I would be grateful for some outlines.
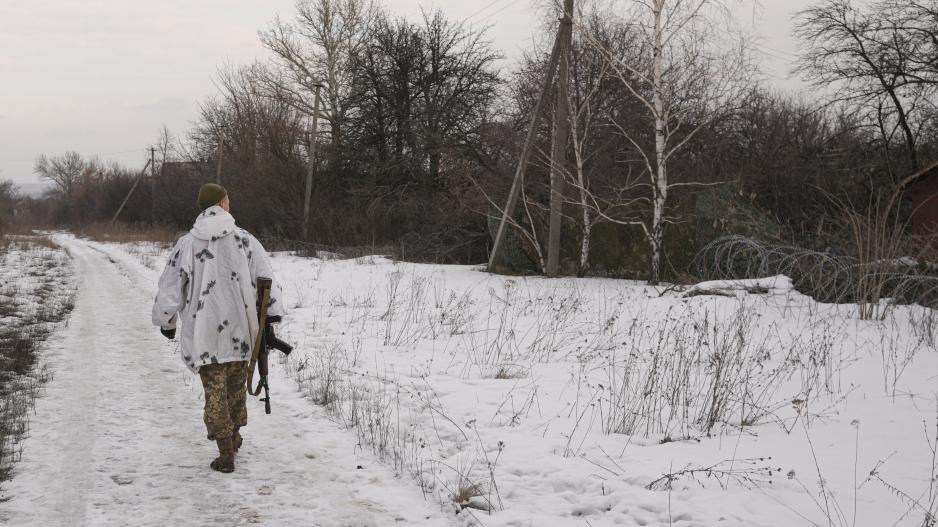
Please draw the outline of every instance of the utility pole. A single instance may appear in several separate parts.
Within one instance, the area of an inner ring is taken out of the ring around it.
[[[156,176],[155,153],[155,149],[152,145],[150,148],[150,160],[149,165],[151,172],[151,223],[155,222],[156,216]]]
[[[221,185],[222,156],[222,152],[223,140],[221,133],[219,133],[218,136],[217,152],[216,171],[216,178],[215,183]]]
[[[150,160],[147,163],[135,179],[134,183],[125,198],[122,202],[118,209],[113,216],[111,220],[111,225],[115,224],[119,216],[119,215],[126,205],[140,182],[146,175],[147,170],[150,165]]]
[[[324,85],[316,83],[315,85],[315,95],[314,99],[312,123],[308,143],[308,162],[305,192],[302,232],[303,241],[309,241],[309,219],[311,204],[311,198],[315,164],[315,158],[317,142],[318,124],[321,89]]]
[[[570,62],[572,45],[573,15],[574,0],[564,0],[564,11],[559,30],[559,38],[561,46],[557,95],[554,116],[551,159],[551,187],[547,266],[546,274],[551,277],[556,277],[559,273],[562,221],[562,211],[565,194],[565,172],[567,168],[567,148],[570,137],[570,115],[569,100]]]
[[[520,194],[527,166],[537,134],[543,109],[551,92],[557,70],[563,44],[564,31],[562,23],[555,39],[538,101],[533,111],[530,127],[522,151],[506,204],[502,212],[502,217],[495,238],[488,264],[488,272],[494,272],[499,252],[503,244],[508,226],[508,219],[513,216],[516,203]],[[568,12],[572,16],[572,0],[564,0],[571,5]],[[572,18],[569,27],[572,31]],[[571,46],[566,47],[568,53]]]

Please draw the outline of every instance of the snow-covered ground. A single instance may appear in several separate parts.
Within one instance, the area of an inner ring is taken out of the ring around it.
[[[703,287],[729,296],[694,295],[615,280],[516,278],[487,275],[478,268],[401,264],[378,258],[323,262],[285,256],[277,260],[294,313],[287,328],[300,347],[292,367],[305,390],[320,399],[331,389],[335,419],[358,427],[360,437],[444,503],[461,493],[481,495],[471,501],[493,512],[466,511],[484,525],[538,526],[543,525],[919,525],[935,506],[936,366],[934,313],[922,309],[896,308],[884,322],[860,321],[855,306],[820,305],[794,291],[785,277],[736,284],[710,283]]]
[[[77,501],[56,501],[43,492],[14,500],[14,518],[28,519],[39,499],[85,505],[86,518],[126,518],[128,514],[219,523],[255,520],[273,525],[353,525],[373,508],[374,525],[390,525],[394,516],[408,524],[445,525],[452,522],[490,526],[654,526],[922,525],[938,499],[935,463],[938,357],[932,311],[899,306],[882,321],[859,321],[856,307],[821,305],[792,290],[785,277],[741,283],[709,283],[688,292],[615,280],[494,277],[475,267],[404,264],[377,257],[343,260],[308,259],[282,254],[273,259],[291,311],[281,335],[298,347],[288,360],[273,364],[273,416],[265,416],[253,406],[247,439],[251,445],[233,478],[209,473],[203,466],[210,454],[199,423],[198,384],[145,321],[163,251],[155,246],[69,242],[86,276],[73,323],[62,342],[109,349],[105,379],[120,379],[100,401],[117,423],[135,423],[134,412],[147,403],[162,408],[137,427],[159,436],[144,443],[145,465],[137,466],[132,429],[89,445],[66,436],[47,438],[39,431],[55,429],[76,405],[59,375],[37,409],[34,437],[29,440],[21,472],[27,489],[64,485],[44,472],[94,451]],[[110,303],[106,314],[125,329],[111,342],[84,335],[107,330],[90,314],[80,330],[82,305]],[[330,513],[345,509],[348,522],[302,513],[311,501]],[[53,350],[57,373],[89,366]],[[210,499],[197,500],[189,495],[193,488],[209,488]],[[259,446],[268,432],[283,440]],[[352,505],[332,507],[339,495]],[[126,275],[118,285],[112,277],[118,270]],[[346,465],[364,464],[367,475]]]
[[[225,475],[209,470],[208,463],[216,454],[214,444],[205,439],[200,384],[178,358],[174,343],[167,342],[150,324],[150,306],[155,292],[156,274],[119,247],[87,243],[63,236],[56,239],[70,251],[80,283],[75,308],[67,328],[54,338],[43,355],[55,375],[38,400],[21,461],[0,507],[0,523],[8,525],[50,526],[97,525],[319,525],[326,526],[445,525],[448,521],[410,485],[402,485],[390,470],[355,448],[350,434],[322,417],[322,412],[288,386],[291,381],[272,372],[271,384],[279,389],[274,414],[267,416],[253,404],[235,474]]]

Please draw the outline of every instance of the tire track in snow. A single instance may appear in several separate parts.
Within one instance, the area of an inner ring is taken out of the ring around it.
[[[148,321],[156,274],[109,251],[106,246],[62,238],[74,260],[80,285],[69,326],[49,342],[44,356],[55,376],[37,403],[30,436],[10,487],[11,502],[0,504],[0,519],[10,525],[241,525],[385,526],[390,525],[438,526],[451,524],[413,489],[370,458],[356,452],[353,435],[337,428],[299,394],[294,384],[273,370],[274,415],[266,416],[257,400],[249,399],[249,426],[244,430],[245,445],[237,460],[237,471],[231,475],[216,474],[207,467],[215,453],[214,444],[207,441],[201,419],[202,397],[198,379],[187,372],[175,352],[175,343],[168,345]]]

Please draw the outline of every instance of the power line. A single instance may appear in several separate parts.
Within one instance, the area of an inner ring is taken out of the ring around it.
[[[793,53],[769,46],[763,43],[758,42],[754,42],[754,46],[766,55],[770,55],[783,60],[795,60],[801,57],[797,53]]]
[[[141,149],[137,148],[137,149],[115,152],[105,153],[89,154],[89,157],[102,157],[118,155],[132,153],[139,152],[147,149]]]
[[[465,18],[465,22],[470,20],[481,13],[503,0],[494,0],[483,7]]]
[[[483,18],[480,22],[485,22],[504,11],[516,5],[523,0],[514,0],[514,1]]]

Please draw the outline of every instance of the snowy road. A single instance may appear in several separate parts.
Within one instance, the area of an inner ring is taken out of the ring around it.
[[[175,352],[175,343],[167,343],[148,322],[156,275],[150,270],[71,237],[61,240],[73,256],[80,285],[69,326],[51,340],[44,355],[55,376],[38,402],[22,457],[8,493],[12,500],[0,504],[0,522],[12,525],[239,525],[248,524],[321,526],[450,525],[450,521],[422,497],[409,480],[401,480],[354,447],[354,437],[323,418],[320,411],[300,396],[294,384],[272,366],[274,413],[268,417],[254,398],[249,400],[249,423],[234,475],[222,475],[209,470],[208,463],[215,455],[214,444],[207,441],[201,418],[201,387],[196,376],[189,374]]]

